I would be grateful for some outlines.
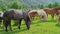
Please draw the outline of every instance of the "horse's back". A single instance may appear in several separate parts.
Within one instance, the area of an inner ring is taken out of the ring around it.
[[[43,15],[47,13],[42,9],[38,10],[37,11],[38,15]]]
[[[14,10],[14,18],[18,19],[26,17],[28,15],[26,10]]]

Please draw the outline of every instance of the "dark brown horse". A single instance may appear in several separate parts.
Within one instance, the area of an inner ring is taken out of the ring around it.
[[[28,15],[28,12],[25,10],[17,10],[13,9],[15,10],[11,9],[13,10],[6,10],[8,11],[4,12],[3,17],[3,24],[5,28],[5,31],[7,31],[7,27],[9,26],[11,31],[12,31],[11,25],[11,21],[12,19],[15,20],[19,20],[18,25],[19,30],[20,28],[20,27],[22,19],[24,19],[27,26],[28,31],[30,27],[30,19]]]

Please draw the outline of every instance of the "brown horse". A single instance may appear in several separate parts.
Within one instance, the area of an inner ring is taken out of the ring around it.
[[[46,15],[51,14],[52,18],[53,19],[54,19],[54,15],[57,14],[58,14],[58,12],[59,8],[45,8],[44,11],[48,14]]]
[[[32,10],[28,12],[30,19],[30,20],[34,19],[34,18],[36,15],[39,16],[40,19],[43,18],[46,20],[47,20],[47,15],[43,9],[39,9],[41,10]]]
[[[58,7],[53,8],[56,10],[56,13],[57,11],[56,15],[59,15],[60,7],[59,5]]]

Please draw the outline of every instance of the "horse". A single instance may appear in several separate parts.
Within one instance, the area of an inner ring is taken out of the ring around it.
[[[42,9],[38,10],[37,11],[38,15],[40,18],[44,18],[45,21],[49,20],[47,19],[47,15],[45,11]]]
[[[35,15],[37,15],[41,18],[40,19],[43,17],[46,21],[47,19],[47,15],[43,9],[39,9],[41,10],[30,10],[28,14],[29,14],[31,21],[33,19]]]
[[[59,15],[60,6],[53,8],[45,8],[44,11],[48,14],[46,15],[51,14],[53,20],[54,18],[55,13],[57,15]]]
[[[48,14],[46,15],[51,14],[52,18],[53,19],[54,19],[54,15],[58,12],[55,8],[45,8],[44,11]]]
[[[53,8],[55,9],[57,13],[56,12],[57,17],[59,14],[60,6]]]
[[[19,20],[18,25],[18,29],[20,29],[22,19],[24,19],[28,30],[30,29],[30,24],[31,22],[27,11],[25,10],[19,10],[14,9],[10,10],[6,10],[3,15],[3,24],[5,28],[5,31],[8,31],[7,28],[9,26],[11,31],[12,31],[11,22],[11,20]]]

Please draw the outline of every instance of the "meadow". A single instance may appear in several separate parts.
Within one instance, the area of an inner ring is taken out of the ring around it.
[[[37,19],[40,17],[35,17],[34,20],[31,21],[30,30],[27,30],[26,27],[24,20],[23,20],[21,25],[21,29],[19,30],[17,26],[13,26],[14,22],[13,19],[11,22],[13,31],[11,31],[9,30],[8,32],[4,31],[2,27],[0,27],[0,34],[60,34],[60,26],[59,26],[57,21],[58,17],[57,18],[56,14],[54,20],[52,20],[50,15],[48,15],[48,21],[46,22],[42,19],[43,20]]]
[[[31,21],[30,30],[27,30],[24,20],[23,20],[21,25],[21,29],[19,30],[17,26],[14,26],[14,21],[12,20],[11,22],[13,31],[10,31],[10,30],[7,32],[4,31],[2,27],[0,27],[0,34],[60,34],[60,25],[58,25],[58,21],[57,23],[58,18],[55,14],[55,16],[54,20],[52,20],[50,15],[48,15],[48,21],[46,23],[43,19],[41,20],[40,21],[39,17],[35,17],[34,20]],[[23,1],[22,3],[21,0],[17,1],[19,0],[14,0],[16,1],[12,0],[7,1],[9,0],[0,0],[0,11],[3,11],[4,9],[8,10],[9,9],[27,9],[28,10],[33,9],[31,10],[36,9],[43,9],[48,7],[49,8],[54,8],[58,6],[60,6],[60,4],[58,2],[50,3],[49,1],[47,5],[44,4],[46,0],[42,1],[44,2],[40,4],[40,2],[38,5],[34,6],[35,3],[33,3],[33,5],[28,4],[30,3],[26,3],[24,2],[28,2],[28,0],[24,1],[24,0]],[[51,1],[53,2],[55,0]],[[34,0],[34,1],[35,1],[36,0]],[[11,3],[11,1],[12,1],[12,2]],[[31,1],[29,1],[29,2],[30,2]],[[37,3],[38,3],[38,2],[37,1]],[[32,3],[31,2],[31,4],[32,4]]]

